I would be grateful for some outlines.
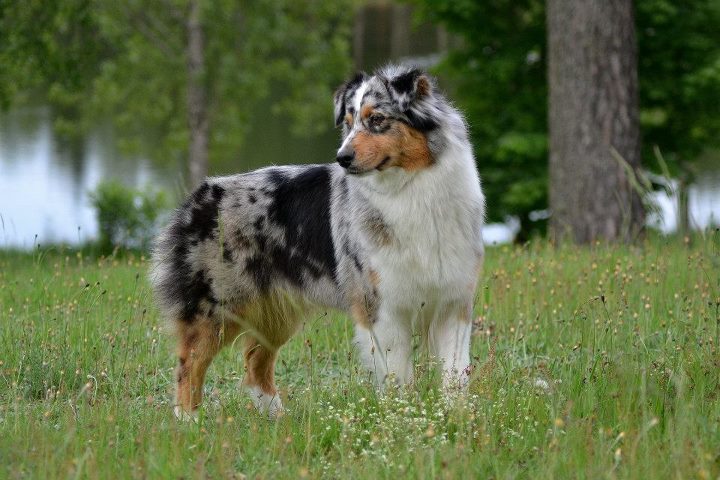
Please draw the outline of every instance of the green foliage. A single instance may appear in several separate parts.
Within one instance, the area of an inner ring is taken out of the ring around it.
[[[174,165],[187,156],[189,138],[186,95],[188,81],[186,51],[187,0],[148,1],[144,0],[77,0],[13,2],[0,0],[0,31],[4,32],[0,48],[0,99],[7,104],[32,88],[44,90],[53,106],[61,132],[81,134],[100,117],[111,117],[124,151],[145,153]],[[253,0],[245,2],[200,0],[205,46],[205,70],[202,81],[207,92],[211,164],[233,161],[244,139],[252,109],[272,91],[279,93],[272,101],[276,114],[291,117],[295,134],[314,133],[331,127],[332,92],[350,68],[349,41],[352,1],[317,2],[309,0]]]
[[[544,2],[540,0],[410,0],[418,6],[422,17],[441,24],[464,40],[462,46],[452,51],[437,70],[455,86],[453,96],[468,116],[479,168],[488,200],[490,220],[502,220],[507,215],[517,215],[525,232],[533,227],[528,218],[528,212],[547,207],[547,118],[546,39]],[[682,167],[681,163],[693,161],[702,150],[720,145],[720,110],[716,107],[720,93],[720,0],[692,0],[681,2],[666,0],[637,0],[636,7],[641,117],[641,126],[644,144],[643,157],[648,168],[655,168],[656,164],[653,148],[656,144],[669,160],[675,173]]]
[[[0,61],[2,65],[0,83],[3,88],[2,102],[7,103],[10,99],[9,94],[15,86],[14,82],[21,82],[21,86],[34,85],[39,78],[54,78],[68,89],[77,88],[96,66],[97,60],[106,46],[101,41],[88,46],[85,41],[96,33],[96,26],[90,14],[90,0],[66,0],[62,2],[48,2],[40,0],[30,0],[26,2],[16,2],[9,0],[1,0],[0,5],[0,29],[3,33],[3,40],[0,44]]]
[[[639,72],[641,103],[641,122],[643,138],[644,158],[648,167],[653,168],[655,156],[652,149],[657,145],[669,163],[672,173],[676,174],[689,166],[704,150],[720,146],[720,109],[716,106],[720,98],[720,0],[698,0],[679,2],[664,0],[643,0],[636,3],[637,31],[639,54]]]
[[[720,378],[717,371],[720,364],[720,231],[685,245],[674,240],[651,240],[641,246],[555,247],[544,241],[489,249],[474,312],[475,323],[471,351],[475,368],[468,397],[449,402],[430,380],[426,360],[417,355],[417,384],[405,391],[389,388],[381,396],[367,379],[352,348],[353,324],[337,312],[307,316],[299,332],[281,351],[276,375],[288,414],[273,423],[256,413],[241,386],[244,365],[241,344],[222,350],[209,369],[199,424],[178,422],[173,418],[174,340],[154,308],[147,280],[150,266],[142,256],[92,258],[73,251],[0,252],[0,478],[336,478],[369,479],[436,478],[556,479],[577,478],[657,479],[674,478],[717,478],[720,473]]]
[[[136,248],[147,250],[153,237],[157,233],[158,219],[163,213],[168,211],[169,205],[167,197],[163,191],[140,190],[127,187],[118,181],[108,181],[100,184],[95,191],[90,193],[91,202],[96,211],[99,228],[99,246],[103,252],[108,252],[117,247]]]

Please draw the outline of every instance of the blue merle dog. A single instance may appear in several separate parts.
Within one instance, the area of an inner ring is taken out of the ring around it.
[[[155,242],[152,280],[158,303],[177,331],[178,351],[176,415],[191,417],[200,404],[206,369],[220,349],[240,336],[243,343],[246,373],[244,382],[259,410],[273,417],[283,411],[274,380],[274,369],[278,350],[294,334],[308,310],[317,305],[346,311],[355,322],[355,347],[380,386],[390,377],[402,385],[413,381],[412,331],[419,332],[424,348],[441,362],[445,387],[466,385],[470,366],[469,350],[473,301],[483,258],[482,226],[484,215],[484,200],[465,123],[461,114],[438,91],[434,79],[415,68],[388,66],[370,75],[360,73],[339,88],[334,97],[335,122],[342,127],[342,142],[333,164],[270,167],[244,174],[209,178],[189,196]]]

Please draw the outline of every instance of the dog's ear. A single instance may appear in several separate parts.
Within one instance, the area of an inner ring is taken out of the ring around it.
[[[347,90],[347,84],[344,84],[337,88],[334,94],[334,106],[335,126],[337,127],[341,125],[345,116],[346,109],[345,108],[345,94]]]
[[[334,94],[334,105],[335,127],[340,126],[343,122],[346,112],[346,101],[348,94],[354,92],[366,77],[365,72],[357,72],[354,77],[339,87]]]
[[[401,111],[407,111],[412,103],[431,94],[433,88],[432,81],[427,74],[418,69],[414,69],[389,79],[388,85]]]

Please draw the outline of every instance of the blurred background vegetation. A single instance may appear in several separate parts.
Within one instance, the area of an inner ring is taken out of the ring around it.
[[[37,233],[44,242],[85,242],[98,238],[111,244],[142,245],[145,241],[115,230],[140,222],[137,211],[110,228],[102,207],[109,198],[125,202],[123,208],[109,208],[118,215],[156,200],[154,223],[162,207],[172,204],[204,175],[244,171],[270,164],[333,162],[338,136],[332,129],[331,99],[334,88],[354,70],[370,70],[389,61],[408,61],[430,69],[467,116],[488,203],[489,222],[505,222],[493,239],[525,239],[545,232],[548,215],[548,105],[546,3],[540,0],[414,0],[406,2],[345,0],[321,2],[309,0],[156,0],[97,0],[19,1],[0,0],[0,188],[1,246],[29,246]],[[671,195],[653,194],[666,218],[650,217],[649,221],[665,231],[709,226],[720,202],[720,108],[720,0],[640,0],[634,1],[643,167],[656,185]],[[147,186],[172,193],[174,198],[143,196]]]

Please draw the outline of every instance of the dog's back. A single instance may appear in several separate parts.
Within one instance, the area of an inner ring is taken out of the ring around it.
[[[245,174],[210,178],[197,188],[174,214],[168,226],[157,239],[154,250],[154,265],[152,279],[157,297],[168,317],[191,324],[197,316],[212,316],[220,305],[238,308],[278,288],[301,291],[319,302],[340,306],[336,286],[336,259],[331,229],[330,208],[334,167],[329,164],[291,167],[272,167]]]

